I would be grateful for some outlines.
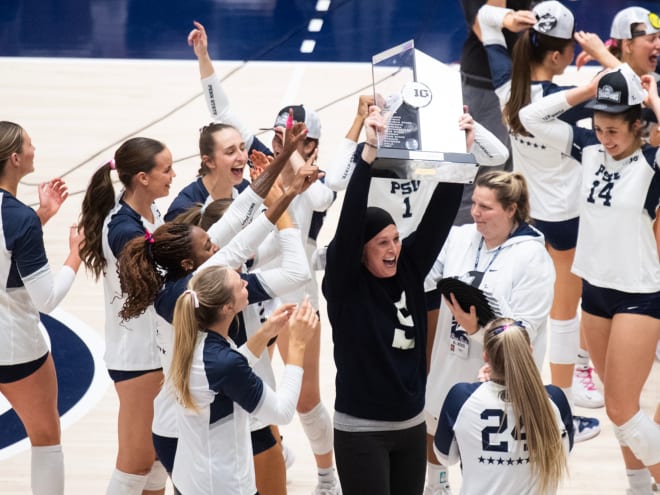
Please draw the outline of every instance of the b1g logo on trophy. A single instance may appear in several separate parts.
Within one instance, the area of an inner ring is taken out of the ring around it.
[[[465,133],[458,128],[458,120],[463,111],[460,73],[415,48],[412,40],[372,56],[373,85],[376,104],[381,108],[387,122],[387,131],[379,137],[378,159],[373,163],[374,175],[412,179],[419,179],[449,182],[472,183],[478,167],[472,154],[467,153]]]

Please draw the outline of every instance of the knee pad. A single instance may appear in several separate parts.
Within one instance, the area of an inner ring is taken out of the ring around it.
[[[652,420],[641,411],[637,411],[639,412],[623,425],[619,426],[615,426],[615,434],[619,441],[629,447],[637,458],[646,466],[650,466],[660,463],[660,426]]]
[[[307,413],[298,413],[305,433],[310,443],[312,450],[315,455],[322,455],[332,451],[333,447],[333,431],[332,422],[328,412],[321,401],[317,406]]]
[[[139,475],[126,473],[115,468],[111,478],[106,495],[141,495],[145,485],[147,477],[146,475]]]
[[[577,316],[570,320],[550,320],[550,340],[549,359],[550,363],[559,364],[575,364],[576,359],[579,349],[579,320]]]
[[[144,486],[144,490],[152,491],[156,491],[164,489],[166,485],[168,474],[161,462],[158,460],[156,460],[153,465],[151,470],[147,476],[146,482]]]

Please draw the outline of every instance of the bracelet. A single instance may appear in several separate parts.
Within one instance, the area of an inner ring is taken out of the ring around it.
[[[380,148],[378,146],[371,143],[367,141],[365,141],[365,145],[375,149],[376,149]]]

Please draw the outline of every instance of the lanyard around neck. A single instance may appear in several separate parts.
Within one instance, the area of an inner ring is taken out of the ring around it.
[[[499,254],[504,244],[500,244],[500,245],[497,249],[493,255],[485,268],[481,273],[486,273],[493,263]],[[479,244],[477,254],[475,260],[474,266],[474,270],[477,271],[478,266],[480,259],[480,254],[484,244],[484,238],[482,237]]]

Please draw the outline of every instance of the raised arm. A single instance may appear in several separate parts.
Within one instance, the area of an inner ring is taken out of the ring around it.
[[[564,153],[572,155],[576,160],[581,160],[581,150],[585,145],[597,143],[593,131],[568,124],[559,119],[558,116],[574,106],[586,101],[595,96],[598,80],[595,78],[587,84],[567,90],[551,94],[532,103],[521,109],[519,114],[521,123],[530,133],[543,141],[545,145],[550,146]]]
[[[215,73],[213,66],[212,61],[208,52],[208,38],[204,27],[201,23],[194,21],[195,28],[188,34],[188,44],[193,47],[194,52],[197,57],[199,66],[202,88],[209,112],[214,121],[226,123],[231,125],[239,131],[248,149],[251,148],[254,139],[254,135],[245,123],[231,108],[228,96],[223,89],[219,79]]]
[[[364,125],[364,122],[369,113],[369,106],[374,104],[374,99],[372,95],[360,95],[358,103],[358,107],[353,121],[345,137],[338,145],[334,156],[328,167],[326,167],[326,183],[328,187],[335,191],[340,191],[346,189],[356,164],[356,159],[355,154],[360,134]]]
[[[367,201],[371,178],[371,166],[377,155],[377,132],[383,133],[385,129],[385,123],[378,106],[371,106],[369,115],[365,121],[366,142],[351,178],[345,195],[335,235],[327,249],[327,268],[325,273],[326,285],[333,287],[345,287],[352,282],[360,267],[363,247],[363,231],[367,207]]]

